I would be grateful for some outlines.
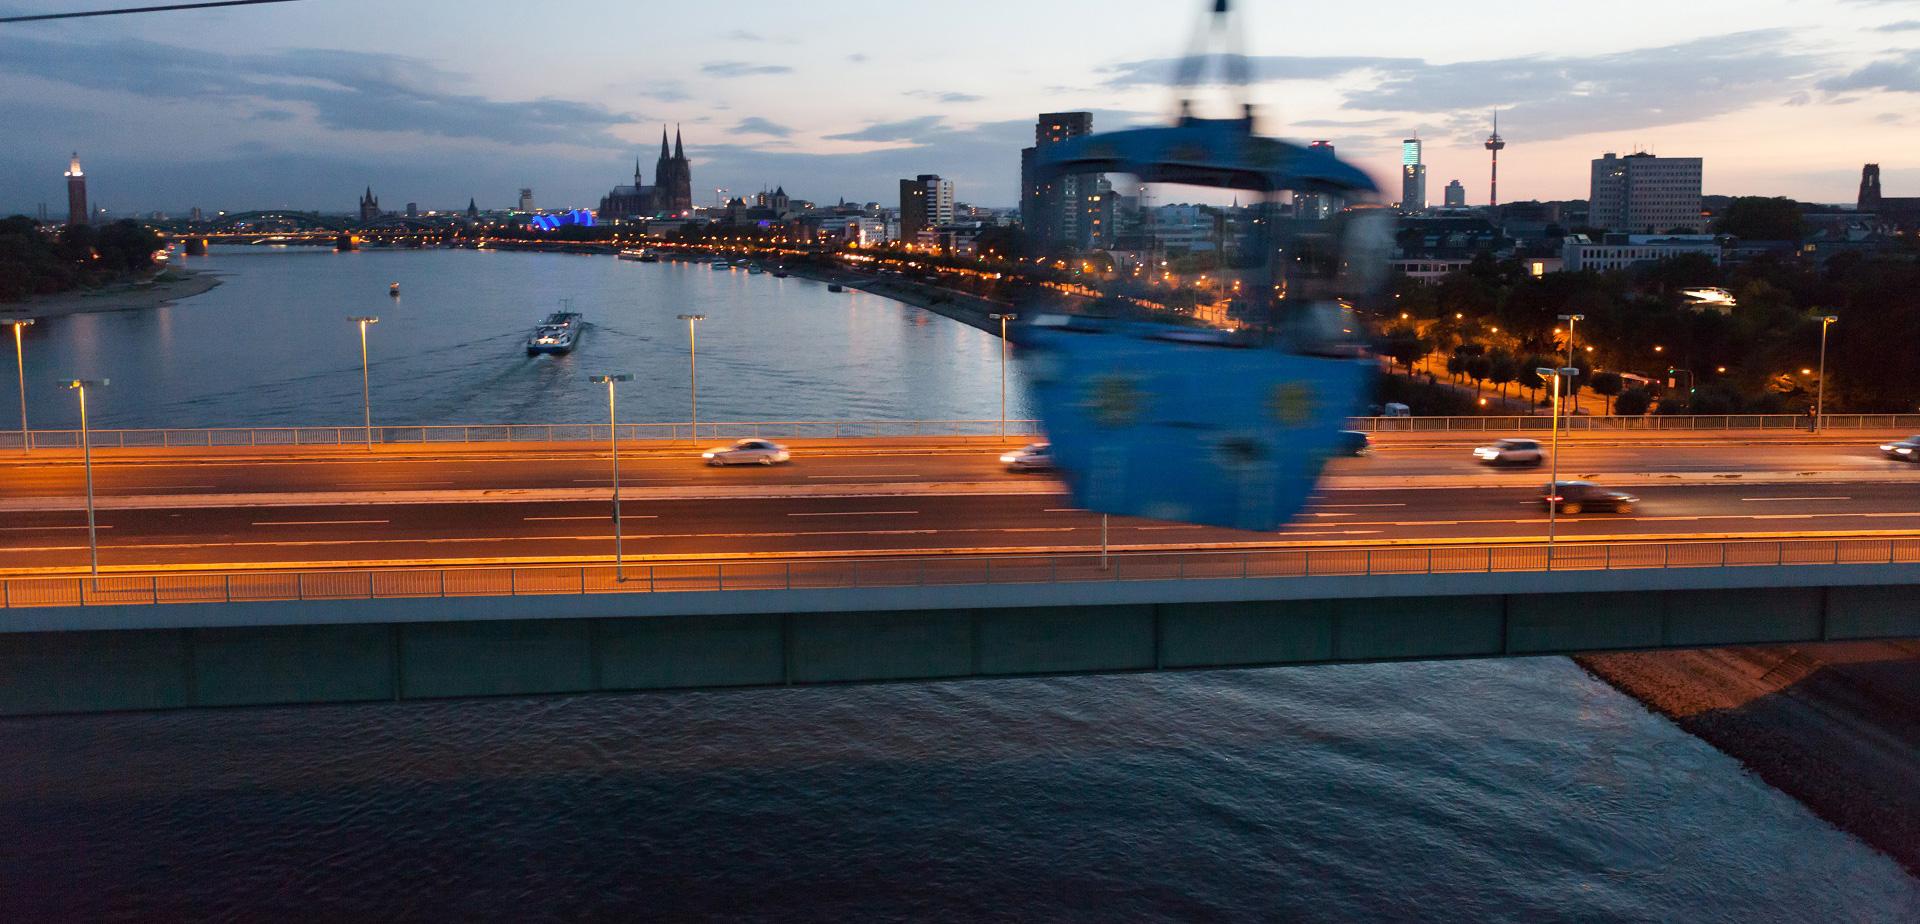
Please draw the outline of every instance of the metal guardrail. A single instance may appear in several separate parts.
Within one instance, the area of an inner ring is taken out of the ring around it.
[[[1771,415],[1725,415],[1561,416],[1559,427],[1566,432],[1669,432],[1749,430],[1808,431],[1810,418],[1804,415],[1779,414]],[[1550,414],[1452,417],[1372,417],[1351,419],[1350,427],[1368,432],[1547,432],[1552,426]],[[1826,414],[1821,423],[1822,430],[1920,432],[1920,414]]]
[[[941,436],[989,438],[1000,435],[1000,420],[889,420],[701,422],[696,431],[688,422],[619,424],[620,440],[721,440],[752,437],[797,439],[818,438]],[[367,429],[359,426],[93,429],[90,437],[95,448],[302,446],[349,445],[366,441]],[[387,445],[493,442],[607,442],[608,424],[507,424],[374,426],[373,442]],[[1805,431],[1809,424],[1805,415],[1643,416],[1575,416],[1562,418],[1561,427],[1568,432]],[[1350,419],[1349,428],[1372,433],[1419,432],[1509,433],[1549,431],[1549,416],[1507,415],[1455,417],[1370,417]],[[1821,424],[1824,430],[1920,433],[1920,414],[1827,415]],[[31,433],[31,448],[78,449],[80,436],[78,430],[36,430]],[[1006,435],[1011,438],[1038,438],[1043,434],[1038,420],[1007,420]],[[0,431],[0,450],[22,448],[21,431]]]
[[[701,422],[696,426],[685,422],[620,424],[617,428],[621,441],[723,440],[752,437],[807,438],[942,436],[998,437],[1001,423],[997,418],[984,420],[878,420]],[[365,443],[368,433],[363,426],[280,427],[91,429],[89,435],[93,448],[300,446],[333,446]],[[608,442],[608,424],[378,425],[373,428],[372,441],[385,445],[434,444],[486,442]],[[79,430],[33,430],[31,448],[79,449]],[[1030,438],[1040,433],[1038,420],[1007,420],[1005,433],[1011,438]],[[21,432],[0,430],[0,449],[21,449]]]
[[[0,608],[217,603],[279,601],[811,589],[1356,576],[1920,563],[1920,538],[1650,543],[1561,543],[1550,551],[1542,545],[1398,547],[1159,553],[1071,553],[1027,555],[728,561],[713,563],[636,563],[617,570],[612,565],[187,573],[90,577],[19,577],[0,580]]]

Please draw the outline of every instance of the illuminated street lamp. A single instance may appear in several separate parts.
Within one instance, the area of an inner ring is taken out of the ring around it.
[[[358,325],[363,378],[363,413],[366,448],[372,450],[370,404],[370,392],[368,370],[367,327],[378,322],[378,317],[370,316],[352,316],[348,319]]]
[[[1837,322],[1837,316],[1831,315],[1824,315],[1819,318],[1822,322],[1820,356],[1814,422],[1814,431],[1818,432],[1823,422],[1824,406],[1824,392],[1825,378],[1824,374],[1828,329],[1831,324]]]
[[[1565,367],[1573,367],[1575,326],[1578,322],[1587,319],[1583,313],[1557,315],[1559,320],[1566,322],[1567,359],[1566,357]],[[1577,411],[1577,391],[1570,393],[1573,409]]]
[[[12,326],[16,352],[20,405],[21,435],[23,452],[30,452],[31,442],[28,424],[24,368],[23,335],[24,328],[35,323],[35,319],[21,319],[4,322]]]
[[[67,381],[67,387],[78,393],[85,482],[88,538],[91,574],[97,580],[98,574],[97,537],[93,481],[91,472],[90,449],[90,433],[87,414],[86,391],[87,387],[105,387],[111,383],[108,379],[91,380],[83,379],[72,379]]]
[[[620,495],[615,387],[616,383],[630,381],[634,377],[630,374],[622,373],[590,376],[590,381],[597,384],[604,383],[607,387],[609,414],[609,439],[612,462],[612,518],[616,565],[616,581],[624,581]]]
[[[1008,352],[1007,327],[1009,321],[1017,320],[1018,315],[1014,313],[991,313],[987,317],[1000,322],[1001,345],[1000,356],[1000,414],[999,435],[1003,440],[1006,434],[1006,419],[1007,364]]]
[[[1550,452],[1552,459],[1548,499],[1549,523],[1547,538],[1547,569],[1551,570],[1554,543],[1556,534],[1557,512],[1562,503],[1558,475],[1558,459],[1557,445],[1561,387],[1563,378],[1570,387],[1579,370],[1571,365],[1559,368],[1536,368],[1536,374],[1542,378],[1552,380],[1552,407]]]
[[[690,365],[690,429],[691,439],[697,441],[697,344],[696,323],[707,318],[703,314],[679,314],[678,319],[687,321],[689,333]]]

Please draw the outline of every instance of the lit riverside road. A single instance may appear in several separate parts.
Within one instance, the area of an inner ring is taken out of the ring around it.
[[[431,562],[592,561],[606,557],[611,534],[605,454],[578,448],[483,447],[387,458],[415,447],[371,460],[324,452],[261,462],[266,453],[158,453],[95,465],[102,497],[102,565],[112,570],[147,566],[352,565]],[[1008,474],[998,464],[999,443],[870,441],[825,445],[796,440],[794,465],[706,469],[687,445],[623,449],[623,490],[629,497],[627,540],[639,558],[1085,550],[1099,542],[1099,516],[1074,509],[1060,486],[1045,476]],[[1643,499],[1632,515],[1592,514],[1570,517],[1563,525],[1568,540],[1920,534],[1920,467],[1883,460],[1865,438],[1670,445],[1576,444],[1563,450],[1563,472],[1628,487]],[[1237,548],[1449,541],[1536,542],[1545,536],[1534,471],[1500,472],[1478,467],[1458,439],[1443,443],[1385,440],[1375,457],[1337,462],[1311,507],[1280,532],[1252,533],[1128,518],[1113,519],[1111,541],[1116,549]],[[0,570],[35,572],[84,566],[84,521],[71,501],[70,466],[38,459],[0,467]]]

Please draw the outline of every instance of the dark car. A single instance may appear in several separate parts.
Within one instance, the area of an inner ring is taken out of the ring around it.
[[[1588,481],[1562,481],[1548,484],[1543,491],[1542,504],[1550,509],[1557,505],[1560,513],[1571,515],[1593,510],[1606,510],[1616,513],[1630,513],[1638,501],[1637,497],[1622,491],[1606,488]]]
[[[1881,445],[1880,450],[1891,459],[1909,462],[1920,462],[1920,435],[1916,435],[1903,440]]]
[[[1343,455],[1354,456],[1363,456],[1369,454],[1372,449],[1370,438],[1365,432],[1350,430],[1339,431],[1336,445],[1339,453]]]

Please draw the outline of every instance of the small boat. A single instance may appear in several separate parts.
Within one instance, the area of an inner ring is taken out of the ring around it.
[[[642,248],[640,249],[623,249],[618,252],[617,258],[621,260],[636,261],[645,261],[650,255],[648,251]]]
[[[750,274],[761,274],[765,272],[764,268],[756,264],[754,265],[749,265],[748,270]]]
[[[827,287],[827,291],[834,293],[844,292],[845,290],[843,285],[838,283],[830,283]]]
[[[725,259],[717,259],[711,264],[712,268],[717,270],[724,269],[731,269],[732,265]]]
[[[550,354],[564,354],[572,351],[583,328],[582,315],[574,312],[554,312],[541,322],[529,337],[526,347],[528,355],[545,353]]]
[[[772,270],[771,274],[776,278],[788,278],[791,274],[782,267],[777,267]]]
[[[639,262],[646,263],[659,263],[659,257],[651,251],[644,251],[638,259]]]
[[[390,297],[399,297],[401,293],[399,283],[395,282],[390,285],[389,292]]]

